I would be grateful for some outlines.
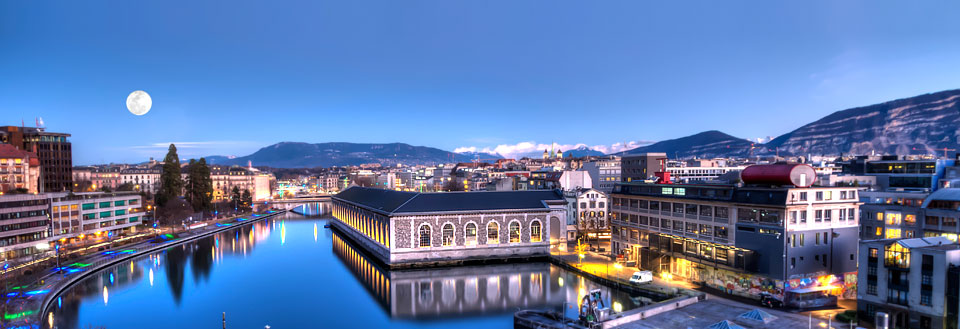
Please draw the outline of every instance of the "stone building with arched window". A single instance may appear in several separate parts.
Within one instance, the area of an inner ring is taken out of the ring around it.
[[[332,222],[336,228],[392,268],[496,259],[526,258],[550,255],[551,243],[551,227],[566,222],[565,199],[559,191],[549,190],[518,191],[422,193],[397,191],[359,187],[352,187],[332,197],[333,214],[336,220]]]

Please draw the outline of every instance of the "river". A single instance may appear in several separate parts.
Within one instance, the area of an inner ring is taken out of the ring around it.
[[[605,287],[546,262],[394,271],[387,271],[339,233],[323,227],[329,217],[288,214],[220,233],[137,258],[96,272],[62,293],[43,316],[43,326],[62,329],[87,328],[220,328],[222,313],[226,313],[226,328],[303,328],[318,327],[391,328],[512,328],[512,314],[519,309],[568,309],[568,314],[575,314],[572,305],[590,289],[600,288],[616,310],[626,310],[643,305],[644,299]]]

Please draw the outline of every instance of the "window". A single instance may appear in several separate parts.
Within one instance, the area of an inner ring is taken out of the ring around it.
[[[531,223],[531,233],[530,241],[533,242],[538,242],[542,241],[541,228],[541,224],[539,221],[535,221]]]
[[[793,257],[792,256],[790,264],[790,268],[792,269],[796,267],[796,259],[797,258]]]
[[[800,201],[807,201],[807,192],[801,192],[799,193]]]
[[[791,234],[790,239],[789,237],[790,241],[791,247],[797,247],[797,243],[796,234]]]
[[[816,201],[823,201],[824,199],[824,193],[821,191],[817,191],[819,192],[815,192],[815,195]]]
[[[903,222],[909,225],[914,225],[916,222],[916,216],[912,214],[905,214],[903,218]]]
[[[790,214],[789,221],[790,219],[790,224],[796,224],[798,219],[798,212],[796,211],[791,211]]]
[[[883,228],[881,227],[877,227],[875,233],[876,236],[882,236],[883,234]]]
[[[829,222],[832,220],[832,210],[830,209],[825,209],[824,212],[824,221]]]
[[[869,258],[873,258],[874,259],[878,258],[878,249],[876,248],[869,248]]]
[[[805,234],[800,234],[799,239],[800,237],[799,243],[800,247],[802,247],[804,246],[805,238]]]
[[[886,225],[900,225],[901,223],[901,214],[899,213],[886,213]]]
[[[715,217],[720,218],[728,218],[728,208],[724,207],[715,207],[714,210]]]
[[[714,237],[722,239],[727,239],[728,237],[728,231],[727,227],[717,226],[715,227],[714,228]]]
[[[520,224],[515,221],[510,223],[508,227],[509,229],[509,242],[512,243],[516,243],[520,242]]]
[[[453,225],[448,223],[443,226],[442,231],[442,245],[445,246],[452,246],[454,243],[454,229]]]
[[[885,238],[888,239],[896,239],[901,238],[901,229],[897,228],[887,228],[886,231]]]
[[[498,244],[499,242],[499,228],[497,223],[495,222],[490,222],[487,227],[487,244]]]
[[[822,235],[818,232],[816,233],[815,234],[815,245],[819,245],[820,243],[820,235]]]
[[[806,212],[805,210],[800,212],[800,223],[805,224],[807,221],[807,210]]]
[[[425,224],[420,226],[419,231],[419,247],[430,247],[430,227]]]
[[[931,301],[932,293],[930,290],[922,290],[921,293],[920,304],[923,305],[927,305],[927,306],[931,305]]]
[[[823,210],[816,210],[815,213],[815,222],[821,222],[823,219]],[[820,193],[822,192],[818,192],[816,193]]]
[[[877,287],[876,283],[868,283],[867,286],[867,294],[876,296],[877,294]]]

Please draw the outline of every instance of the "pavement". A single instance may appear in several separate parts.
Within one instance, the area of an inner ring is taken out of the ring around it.
[[[39,312],[43,312],[40,308],[48,294],[63,285],[69,284],[73,278],[81,276],[87,271],[96,269],[102,265],[111,263],[121,258],[163,245],[173,245],[185,239],[206,234],[232,226],[236,223],[238,218],[245,218],[249,220],[269,214],[249,214],[223,219],[204,221],[209,225],[191,230],[179,231],[175,234],[164,234],[167,238],[158,242],[154,239],[125,245],[117,245],[107,249],[93,252],[75,259],[68,260],[61,258],[61,267],[59,272],[56,268],[45,268],[36,270],[37,274],[26,277],[8,278],[14,281],[8,285],[13,288],[0,297],[0,310],[4,314],[0,322],[0,328],[33,328],[42,316]]]
[[[682,288],[700,291],[706,294],[708,303],[694,308],[690,306],[660,315],[673,319],[707,319],[701,327],[683,322],[671,323],[665,319],[652,322],[659,325],[649,326],[639,326],[656,316],[624,326],[625,328],[703,328],[725,319],[734,320],[739,314],[758,308],[784,319],[769,326],[760,326],[742,321],[733,321],[748,328],[806,328],[810,323],[816,328],[825,328],[829,324],[834,328],[850,328],[848,324],[832,324],[828,319],[847,310],[856,310],[856,300],[840,300],[837,307],[810,310],[761,308],[757,300],[728,294],[718,290],[703,286],[684,280],[671,280],[655,277],[650,286],[662,290],[672,288]],[[554,251],[552,256],[587,273],[606,279],[627,282],[635,271],[640,271],[640,268],[617,266],[611,256],[587,251],[581,259],[574,251],[561,252]],[[574,250],[574,246],[569,246],[567,250]],[[818,325],[823,322],[823,326]]]
[[[760,308],[765,312],[777,318],[767,323],[737,318],[739,315],[758,308],[756,305],[747,305],[739,302],[709,297],[706,300],[644,319],[625,324],[615,328],[634,329],[675,328],[687,328],[702,329],[720,321],[727,320],[746,328],[767,329],[802,328],[824,328],[828,326],[827,320],[766,308]],[[830,328],[849,328],[848,324],[839,324],[833,323]]]

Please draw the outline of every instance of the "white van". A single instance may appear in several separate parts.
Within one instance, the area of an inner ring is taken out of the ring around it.
[[[638,271],[633,273],[633,274],[629,281],[633,284],[639,284],[651,282],[653,281],[653,273],[650,271]]]

